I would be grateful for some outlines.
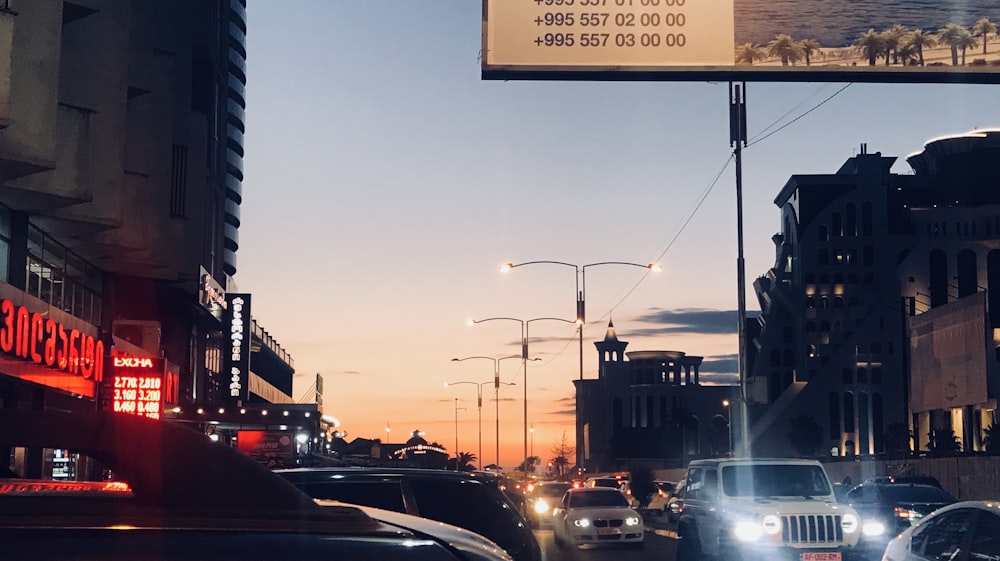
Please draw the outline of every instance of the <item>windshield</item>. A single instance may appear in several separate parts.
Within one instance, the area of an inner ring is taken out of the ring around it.
[[[723,491],[727,496],[821,496],[830,495],[832,490],[822,467],[811,465],[745,465],[741,466],[725,466],[722,471]]]

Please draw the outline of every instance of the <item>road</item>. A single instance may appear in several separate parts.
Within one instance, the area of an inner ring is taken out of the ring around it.
[[[647,528],[644,548],[640,550],[604,547],[597,548],[589,546],[575,549],[558,550],[555,546],[551,529],[536,529],[535,534],[541,546],[543,554],[543,561],[669,561],[675,560],[676,544],[675,535],[665,521],[661,521],[654,517],[646,516]]]

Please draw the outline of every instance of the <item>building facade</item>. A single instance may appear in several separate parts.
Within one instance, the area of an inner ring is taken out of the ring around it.
[[[641,464],[653,468],[680,467],[693,458],[728,454],[731,449],[731,408],[738,394],[734,386],[701,384],[699,371],[703,358],[678,351],[640,351],[626,352],[627,342],[619,340],[613,324],[609,324],[604,339],[594,343],[600,358],[597,379],[576,380],[576,444],[577,466],[590,472],[620,471]]]
[[[164,418],[167,411],[211,411],[258,403],[292,403],[292,358],[251,318],[249,306],[235,319],[232,309],[239,241],[246,75],[246,0],[179,0],[168,2],[138,2],[127,0],[11,0],[0,5],[0,316],[0,407],[79,410],[111,409]],[[10,463],[26,476],[52,476],[52,451],[10,451]],[[108,383],[153,368],[158,392],[116,392]],[[226,369],[234,352],[230,328],[236,319],[246,328],[239,381]]]
[[[789,427],[804,423],[815,427],[814,453],[847,456],[933,450],[936,431],[953,432],[964,451],[982,450],[982,428],[991,424],[995,407],[998,367],[994,330],[1000,327],[1000,269],[1000,179],[1000,131],[977,131],[927,142],[922,151],[906,157],[913,173],[892,173],[896,158],[868,152],[866,145],[834,174],[792,176],[774,201],[781,210],[781,232],[773,237],[776,251],[775,265],[755,282],[761,316],[748,322],[748,367],[749,451],[757,456],[790,454]],[[914,398],[930,388],[962,387],[947,400]],[[963,348],[941,341],[966,341]]]

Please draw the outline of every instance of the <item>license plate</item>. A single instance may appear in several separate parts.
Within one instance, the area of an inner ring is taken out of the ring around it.
[[[841,552],[804,552],[800,554],[800,561],[842,561]]]
[[[598,535],[613,535],[620,534],[621,530],[617,528],[598,528]]]

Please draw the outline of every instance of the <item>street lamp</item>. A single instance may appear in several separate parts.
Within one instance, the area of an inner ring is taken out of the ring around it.
[[[494,383],[495,397],[496,419],[496,460],[495,465],[499,467],[500,428],[499,411],[499,388],[501,384],[500,379],[500,373],[499,364],[501,360],[509,359],[522,358],[518,355],[511,355],[497,358],[486,356],[472,356],[460,358],[456,358],[450,359],[454,362],[458,362],[473,359],[482,359],[494,361]],[[505,383],[505,385],[515,385],[512,383]]]
[[[531,457],[534,457],[533,448],[534,434],[535,430],[532,423],[530,427],[531,441],[531,448],[530,453]]]
[[[549,317],[542,317],[525,320],[511,317],[492,317],[479,320],[471,319],[467,321],[472,325],[497,320],[503,320],[519,322],[521,325],[521,349],[522,366],[524,381],[523,433],[523,449],[524,461],[523,466],[527,469],[528,451],[528,406],[527,377],[527,364],[528,360],[541,360],[539,359],[528,359],[529,326],[531,322],[538,321],[548,320],[574,324],[579,322],[561,318]]]
[[[456,382],[445,382],[444,387],[448,387],[463,384],[468,384],[475,385],[477,389],[478,423],[479,423],[479,454],[478,458],[481,464],[483,460],[482,453],[482,386],[492,383],[488,381],[484,382],[460,381]],[[516,385],[512,383],[502,383],[505,385]]]
[[[729,441],[729,453],[732,457],[734,451],[733,450],[733,440],[732,423],[731,402],[727,399],[722,400],[722,405],[726,408],[728,420],[727,421],[728,425],[727,425]]]
[[[654,263],[644,264],[616,261],[601,262],[578,265],[561,261],[543,260],[515,263],[507,263],[500,266],[500,272],[507,272],[517,267],[536,264],[555,264],[574,268],[576,273],[576,293],[577,323],[579,327],[579,379],[583,379],[584,370],[583,363],[584,359],[583,346],[583,328],[586,322],[585,315],[585,274],[586,268],[605,265],[620,265],[638,267],[654,272],[661,272],[663,267]]]

